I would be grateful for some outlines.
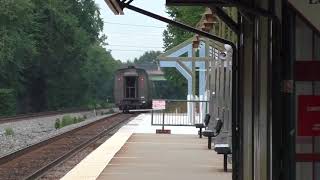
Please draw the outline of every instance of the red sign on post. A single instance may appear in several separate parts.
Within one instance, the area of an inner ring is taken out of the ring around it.
[[[298,97],[299,108],[298,117],[298,135],[301,136],[320,136],[320,96],[304,95],[302,95]]]
[[[152,100],[152,109],[157,110],[162,110],[166,109],[166,101],[164,100]]]

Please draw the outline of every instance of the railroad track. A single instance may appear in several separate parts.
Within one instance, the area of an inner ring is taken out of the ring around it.
[[[12,122],[16,122],[18,121],[31,119],[41,117],[46,117],[50,116],[59,115],[67,113],[77,113],[91,111],[88,109],[84,109],[84,108],[82,109],[73,109],[67,110],[55,111],[51,111],[36,113],[23,114],[14,116],[6,117],[0,117],[0,124],[2,124]],[[99,110],[101,109],[96,109]]]
[[[97,140],[105,136],[110,132],[120,127],[125,122],[135,115],[133,114],[121,114],[119,113],[106,118],[101,119],[94,122],[75,129],[38,143],[0,158],[0,179],[14,180],[19,179],[37,179],[43,175],[52,168],[63,162],[67,159],[96,141]]]

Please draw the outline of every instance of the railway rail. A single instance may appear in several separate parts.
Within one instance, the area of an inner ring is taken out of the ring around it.
[[[18,121],[31,119],[41,117],[46,117],[50,116],[59,115],[67,113],[77,113],[89,111],[91,110],[83,108],[81,109],[72,109],[56,111],[51,111],[36,113],[31,113],[18,115],[14,116],[4,117],[0,117],[0,124],[2,124],[12,122],[16,122]],[[101,109],[97,109],[95,110],[99,110]]]
[[[1,179],[13,180],[16,179],[36,179],[42,176],[52,168],[58,165],[74,155],[75,154],[106,135],[110,132],[120,127],[123,123],[127,122],[130,118],[135,116],[135,114],[124,114],[118,113],[83,126],[61,134],[51,138],[15,152],[3,157],[0,157],[0,175]]]

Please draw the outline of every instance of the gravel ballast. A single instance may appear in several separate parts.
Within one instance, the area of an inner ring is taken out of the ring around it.
[[[111,111],[108,109],[104,110],[100,110],[96,112],[92,111],[83,112],[79,113],[69,113],[60,115],[56,115],[47,117],[43,117],[31,119],[8,123],[0,124],[0,157],[4,156],[18,150],[41,141],[57,135],[62,133],[84,125],[105,117],[109,116],[112,114],[106,115],[101,115],[102,111],[104,113]],[[57,118],[62,119],[64,115],[68,115],[72,117],[88,117],[85,121],[67,126],[60,129],[55,129],[55,123]],[[11,131],[12,128],[13,135],[9,134],[5,131]]]

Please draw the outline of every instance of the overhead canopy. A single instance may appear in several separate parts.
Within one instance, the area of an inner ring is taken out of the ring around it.
[[[166,0],[166,5],[175,6],[184,6],[188,5],[193,6],[198,5],[198,6],[202,5],[206,6],[210,3],[213,3],[217,5],[227,6],[231,6],[230,5],[231,0],[227,1],[229,0]]]
[[[105,0],[105,1],[108,6],[112,11],[115,15],[122,15],[124,14],[122,9],[120,5],[120,1],[118,0]]]
[[[300,13],[320,32],[320,22],[319,17],[320,5],[320,1],[318,0],[289,0],[290,4]]]

